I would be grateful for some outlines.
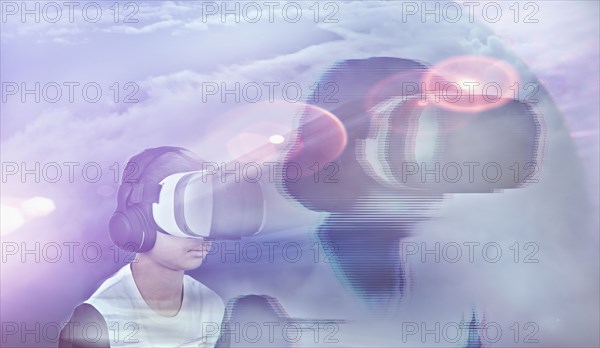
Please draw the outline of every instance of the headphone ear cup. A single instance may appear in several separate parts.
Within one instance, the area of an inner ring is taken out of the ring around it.
[[[114,244],[121,249],[132,252],[142,252],[149,251],[154,246],[156,238],[156,231],[149,226],[142,211],[137,206],[129,206],[125,212],[118,211],[114,213],[109,222],[109,235]]]
[[[143,236],[140,230],[139,220],[136,216],[132,216],[132,213],[128,210],[124,211],[118,211],[114,213],[109,222],[109,235],[114,244],[121,249],[129,251],[137,252],[143,240]]]
[[[131,206],[129,209],[132,216],[136,221],[138,227],[137,230],[140,237],[136,237],[138,241],[136,245],[137,249],[137,252],[145,252],[151,250],[155,244],[157,231],[152,226],[148,221],[146,215],[139,206]]]

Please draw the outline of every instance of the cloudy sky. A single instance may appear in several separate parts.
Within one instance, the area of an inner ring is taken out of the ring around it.
[[[480,13],[486,2],[475,8],[474,23],[470,23],[465,6],[459,22],[422,20],[419,15],[408,15],[406,2],[338,2],[320,5],[317,23],[312,3],[302,2],[301,19],[292,23],[293,9],[282,15],[283,2],[275,8],[272,20],[262,2],[259,21],[251,22],[259,14],[250,7],[237,23],[235,15],[222,16],[199,2],[120,3],[118,15],[103,2],[100,20],[94,22],[80,12],[87,2],[81,2],[70,22],[66,6],[59,21],[50,24],[54,9],[48,7],[37,24],[33,16],[23,18],[10,2],[3,1],[0,40],[2,93],[0,138],[3,176],[2,189],[2,241],[7,242],[100,241],[103,247],[110,245],[104,226],[115,206],[115,161],[122,167],[130,156],[147,147],[166,145],[185,146],[206,159],[217,161],[233,159],[255,145],[268,142],[270,134],[284,134],[293,128],[295,109],[287,103],[275,110],[274,103],[241,104],[206,93],[209,86],[280,83],[274,90],[275,99],[283,99],[282,84],[298,84],[304,100],[325,70],[338,60],[385,56],[411,59],[431,65],[459,55],[485,55],[506,61],[518,71],[523,83],[540,83],[538,111],[544,115],[546,130],[543,174],[538,185],[502,193],[446,197],[435,218],[421,225],[409,242],[498,242],[507,253],[512,244],[534,242],[539,246],[539,263],[527,265],[512,262],[444,264],[408,261],[415,285],[403,305],[401,320],[450,322],[458,320],[475,306],[490,321],[500,322],[505,332],[501,344],[514,346],[508,327],[515,322],[536,322],[540,329],[536,337],[546,346],[598,346],[598,227],[599,5],[594,1],[543,1],[519,10],[519,16],[503,2],[501,18],[493,24]],[[2,314],[35,321],[21,312],[40,311],[39,320],[64,319],[74,304],[85,299],[98,281],[116,269],[115,263],[92,269],[65,261],[54,264],[12,261],[2,262]],[[324,295],[344,290],[330,268],[320,265],[296,280],[307,296],[302,301],[285,294],[285,286],[273,290],[293,316],[362,316],[362,304],[350,294],[339,295],[347,310],[319,312]],[[280,231],[301,231],[309,237],[323,217],[272,193],[284,219],[273,224]],[[24,183],[18,174],[5,177],[11,163],[23,163],[32,168],[50,163],[78,162],[72,184],[66,177],[69,169],[62,165],[63,177],[54,183],[27,176]],[[352,330],[340,329],[341,346],[368,344],[395,345],[397,338],[389,329],[379,336],[381,341],[358,342]],[[45,300],[58,299],[54,308],[28,303],[26,299],[40,283],[48,288]],[[96,162],[104,171],[98,182],[88,183],[79,170],[88,162]],[[60,299],[65,290],[51,278],[63,278],[77,273],[84,281],[68,290],[69,300]],[[37,82],[51,100],[58,84],[62,95],[56,103],[22,93],[23,88],[33,89]],[[90,102],[81,95],[85,84],[100,86],[102,94],[97,102]],[[247,288],[221,289],[228,297],[244,291],[269,291],[251,283]],[[29,211],[25,200],[37,196],[52,200],[33,201]],[[68,99],[69,84],[74,86],[73,102]],[[272,149],[275,153],[285,147],[287,140]],[[323,292],[314,291],[315,284],[325,284]],[[4,304],[10,296],[14,299],[10,308]]]

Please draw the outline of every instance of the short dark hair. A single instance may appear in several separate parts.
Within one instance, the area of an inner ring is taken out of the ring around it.
[[[149,187],[158,185],[162,180],[170,175],[177,173],[192,171],[202,170],[203,160],[194,153],[184,148],[175,148],[174,151],[169,151],[162,154],[155,158],[144,168],[139,168],[135,166],[131,167],[141,171],[138,175],[139,183],[146,185]],[[152,216],[152,203],[141,203],[141,207],[147,216]],[[141,152],[130,158],[129,163],[134,163],[142,159],[145,153]],[[128,176],[124,173],[123,180],[125,181]],[[128,170],[126,166],[125,172]]]
[[[140,181],[145,184],[157,184],[165,178],[170,175],[177,173],[200,170],[202,169],[203,160],[199,158],[196,154],[188,150],[172,152],[164,153],[154,160],[145,168],[141,174]]]

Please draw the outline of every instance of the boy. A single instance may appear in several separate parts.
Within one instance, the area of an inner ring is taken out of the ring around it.
[[[138,198],[153,196],[144,192],[135,200],[133,185],[147,191],[157,187],[162,180],[171,174],[200,170],[203,162],[195,154],[182,148],[172,147],[160,147],[147,150],[133,157],[126,168],[133,168],[131,175],[124,175],[118,194],[119,203],[110,225],[111,238],[118,246],[127,248],[133,245],[137,251],[134,262],[126,265],[104,282],[90,298],[75,309],[68,325],[62,330],[59,347],[166,347],[180,346],[213,347],[219,336],[203,334],[204,324],[220,324],[224,314],[224,304],[220,297],[207,287],[184,273],[201,265],[211,243],[200,238],[189,238],[173,236],[159,227],[152,216],[152,201]],[[123,246],[126,240],[135,241]]]

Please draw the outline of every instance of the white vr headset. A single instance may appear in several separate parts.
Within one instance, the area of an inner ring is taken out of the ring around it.
[[[244,236],[249,236],[260,232],[264,225],[266,212],[263,191],[260,183],[241,180],[226,180],[220,175],[207,174],[205,170],[172,174],[160,182],[160,191],[157,202],[152,204],[152,212],[154,220],[163,232],[179,237],[213,239],[238,239]]]

